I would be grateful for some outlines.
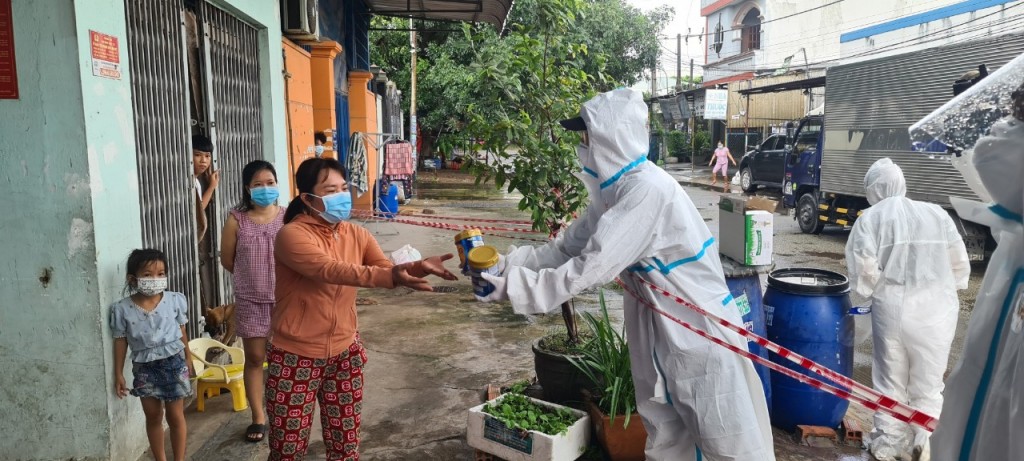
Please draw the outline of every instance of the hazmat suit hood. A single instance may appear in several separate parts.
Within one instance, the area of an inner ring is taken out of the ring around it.
[[[874,163],[869,169],[865,177],[865,188],[867,199],[871,205],[875,205],[879,202],[887,198],[894,197],[904,197],[906,194],[906,183],[901,168],[895,164],[888,158],[882,158]]]
[[[590,190],[595,182],[598,190],[604,190],[617,182],[624,175],[646,161],[649,139],[647,124],[648,120],[648,107],[644,102],[641,92],[630,89],[619,89],[598,95],[585,103],[581,109],[580,114],[586,124],[589,141],[589,146],[581,146],[578,150],[581,166],[584,174],[591,177],[584,181]]]
[[[973,163],[984,186],[990,193],[999,210],[1005,210],[1007,215],[1019,218],[1024,211],[1024,184],[1021,180],[1024,175],[1024,162],[1020,161],[1024,153],[1024,122],[1011,116],[1004,119],[993,125],[989,135],[979,139],[974,149]]]

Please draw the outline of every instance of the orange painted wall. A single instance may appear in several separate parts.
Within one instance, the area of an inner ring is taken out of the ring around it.
[[[362,71],[350,71],[349,76],[349,93],[350,127],[351,132],[378,133],[377,122],[377,110],[375,94],[368,90],[368,83],[373,77],[373,73]],[[371,190],[357,198],[353,195],[353,208],[367,211],[373,209],[372,189],[377,180],[377,174],[379,166],[377,151],[371,143],[366,143],[367,155],[367,183]]]
[[[343,48],[335,41],[322,41],[310,44],[312,79],[312,87],[314,122],[314,126],[317,131],[332,132],[336,129],[335,86],[335,71],[334,61],[340,54]],[[329,148],[327,152],[331,152],[335,149]]]
[[[311,58],[310,54],[293,42],[285,38],[281,41],[284,54],[287,117],[288,129],[289,168],[287,173],[292,177],[299,164],[307,158],[314,156],[314,135],[315,131],[311,63]],[[295,184],[292,180],[292,198],[296,195]],[[279,171],[279,175],[286,172]]]

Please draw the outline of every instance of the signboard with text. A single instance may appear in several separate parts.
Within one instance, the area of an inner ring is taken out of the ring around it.
[[[117,37],[90,30],[90,42],[93,72],[94,76],[119,80],[121,77],[121,72],[119,60],[119,45]]]
[[[0,99],[19,99],[19,90],[18,86],[15,53],[13,23],[12,0],[0,0]]]
[[[728,90],[708,89],[705,93],[705,99],[704,118],[707,120],[727,120],[728,116],[727,112],[728,106]]]

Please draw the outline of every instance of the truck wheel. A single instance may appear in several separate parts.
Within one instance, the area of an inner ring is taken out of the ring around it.
[[[824,227],[824,223],[820,221],[818,209],[818,201],[814,194],[810,193],[806,193],[800,197],[797,206],[796,216],[800,228],[803,233],[810,234],[820,234]]]
[[[753,182],[752,175],[749,167],[745,167],[741,170],[740,177],[741,187],[743,191],[748,193],[752,193],[756,191],[757,187]]]

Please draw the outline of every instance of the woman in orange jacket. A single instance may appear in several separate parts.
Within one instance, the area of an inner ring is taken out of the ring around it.
[[[391,263],[368,231],[347,221],[351,210],[351,198],[342,165],[333,158],[309,158],[300,165],[294,177],[299,195],[289,206],[275,244],[276,276],[276,301],[271,320],[271,342],[267,357],[269,365],[266,387],[266,409],[270,422],[269,440],[271,460],[302,459],[306,451],[315,403],[319,401],[324,443],[330,460],[358,460],[360,415],[363,386],[362,369],[367,355],[359,338],[355,302],[357,288],[391,288],[403,286],[422,291],[433,291],[425,276],[432,275],[455,281],[455,276],[443,267],[443,261],[453,258],[450,254],[396,266]]]

